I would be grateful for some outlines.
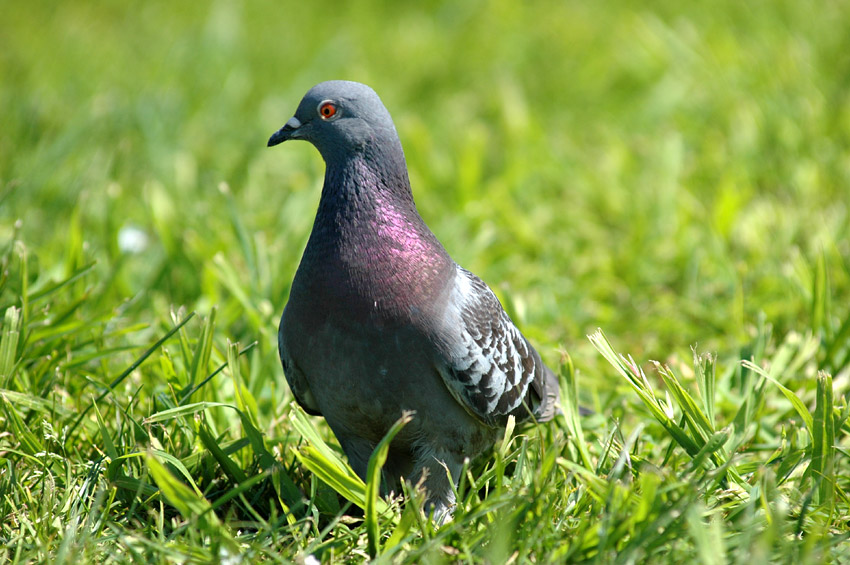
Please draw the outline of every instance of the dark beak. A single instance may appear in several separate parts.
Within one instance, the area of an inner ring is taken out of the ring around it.
[[[268,147],[272,147],[290,139],[299,138],[298,131],[301,126],[301,122],[297,118],[293,117],[287,121],[285,125],[273,134],[269,139],[267,145]]]

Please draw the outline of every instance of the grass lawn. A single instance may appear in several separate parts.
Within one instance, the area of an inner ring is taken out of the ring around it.
[[[850,8],[846,2],[565,2],[390,2],[91,2],[7,2],[0,25],[0,560],[15,563],[360,562],[374,555],[379,562],[817,563],[850,561]],[[489,456],[470,462],[461,480],[455,520],[439,528],[420,515],[415,495],[407,505],[381,499],[352,475],[326,423],[295,408],[276,355],[276,326],[315,214],[325,165],[306,142],[266,150],[266,139],[287,120],[310,85],[333,77],[366,82],[378,91],[397,122],[420,212],[456,260],[485,279],[547,362],[561,371],[565,416],[546,426],[513,428]],[[579,403],[594,414],[577,416]]]

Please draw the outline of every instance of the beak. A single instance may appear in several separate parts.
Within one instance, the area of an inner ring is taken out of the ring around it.
[[[291,117],[286,123],[286,124],[273,134],[269,139],[267,144],[268,148],[277,145],[287,140],[298,138],[298,130],[302,124],[296,117]]]

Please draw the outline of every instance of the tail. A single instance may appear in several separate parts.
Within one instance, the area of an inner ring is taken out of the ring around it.
[[[535,382],[540,393],[541,400],[535,411],[535,417],[538,422],[546,422],[563,413],[560,404],[560,389],[558,377],[549,367],[541,363],[542,370],[539,375],[536,375]]]

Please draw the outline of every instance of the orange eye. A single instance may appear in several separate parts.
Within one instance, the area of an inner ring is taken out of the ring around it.
[[[337,106],[332,102],[327,101],[321,103],[318,110],[320,115],[324,120],[328,120],[334,117],[337,113]]]

